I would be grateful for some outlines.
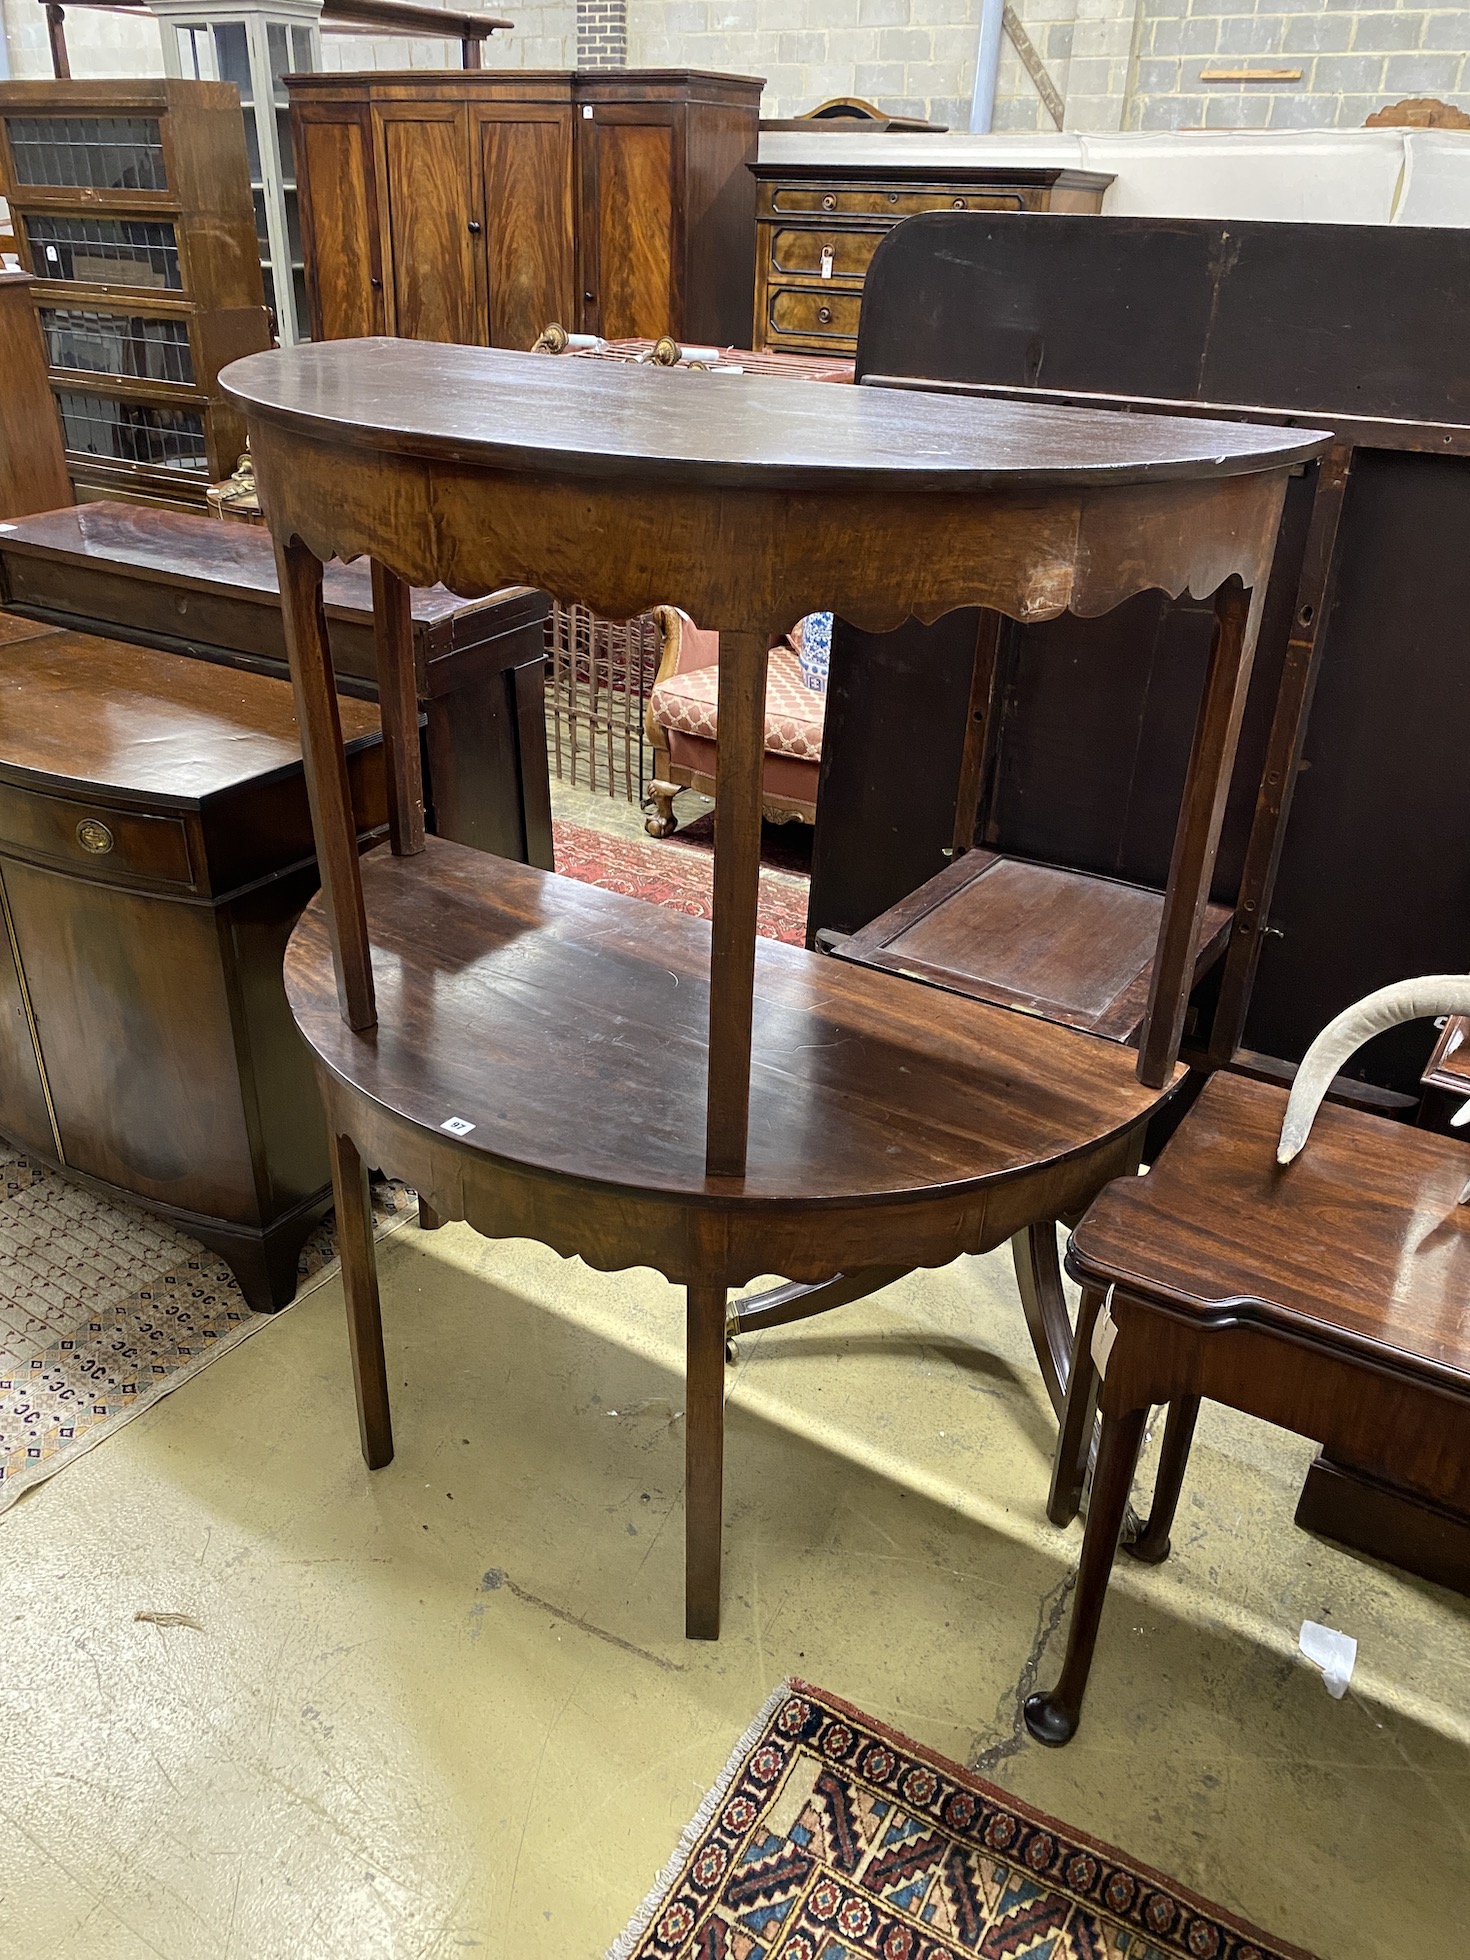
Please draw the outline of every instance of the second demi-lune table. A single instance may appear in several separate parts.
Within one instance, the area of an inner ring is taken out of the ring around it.
[[[249,357],[222,378],[247,415],[262,505],[274,537],[324,885],[287,952],[287,992],[316,1062],[334,1144],[338,1215],[364,1453],[371,1466],[393,1454],[364,1166],[377,1164],[414,1184],[435,1212],[494,1236],[529,1236],[605,1270],[650,1264],[687,1289],[686,1632],[717,1636],[727,1290],[766,1272],[802,1281],[939,1264],[1001,1244],[1033,1221],[1073,1213],[1137,1157],[1144,1123],[1178,1081],[1177,1051],[1287,472],[1322,448],[1313,432],[844,390],[798,390],[748,376],[738,388],[675,371],[558,362],[490,350],[373,340],[316,344]],[[1066,1027],[755,937],[766,649],[805,613],[830,609],[873,631],[975,604],[1024,620],[1104,611],[1147,586],[1218,596],[1218,619],[1137,1052]],[[671,602],[721,634],[714,919],[707,923],[424,837],[407,629],[407,588],[437,583],[470,597],[519,581],[617,620]],[[323,560],[371,558],[392,844],[358,862],[320,597]]]

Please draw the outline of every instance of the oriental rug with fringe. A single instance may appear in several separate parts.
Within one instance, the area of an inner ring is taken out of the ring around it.
[[[792,1678],[773,1695],[741,1741],[646,1901],[606,1960],[1309,1960],[1109,1846],[1057,1822],[824,1692]]]

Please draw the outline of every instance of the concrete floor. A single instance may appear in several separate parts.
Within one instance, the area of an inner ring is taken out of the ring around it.
[[[1470,1606],[1297,1534],[1289,1518],[1308,1448],[1248,1421],[1206,1411],[1169,1565],[1119,1568],[1080,1737],[1055,1754],[1021,1739],[1019,1688],[1053,1676],[1078,1530],[1054,1532],[1042,1512],[1051,1426],[1004,1256],[915,1277],[828,1319],[746,1340],[730,1374],[724,1634],[715,1647],[681,1639],[681,1296],[649,1271],[607,1277],[523,1243],[488,1244],[455,1225],[433,1236],[404,1229],[380,1251],[399,1449],[393,1466],[369,1476],[358,1458],[338,1282],[325,1286],[17,1507],[0,1530],[0,1954],[34,1960],[444,1960],[467,1951],[530,1960],[595,1960],[631,1913],[751,1715],[782,1676],[795,1670],[1329,1960],[1466,1953],[1470,1902]],[[1293,1650],[1306,1616],[1347,1627],[1361,1643],[1353,1689],[1337,1703]],[[140,1622],[138,1613],[187,1614],[198,1626]]]

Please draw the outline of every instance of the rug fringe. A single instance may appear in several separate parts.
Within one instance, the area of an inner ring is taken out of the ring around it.
[[[718,1779],[711,1787],[630,1923],[605,1953],[604,1960],[631,1960],[637,1945],[657,1915],[682,1870],[697,1841],[726,1796],[740,1768],[772,1716],[787,1696],[802,1685],[795,1677],[788,1677],[772,1693],[734,1746]]]

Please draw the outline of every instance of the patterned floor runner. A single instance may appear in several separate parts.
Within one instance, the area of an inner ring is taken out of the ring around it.
[[[606,1960],[1294,1960],[1311,1957],[1263,1935],[1130,1858],[1043,1815],[834,1698],[794,1679],[773,1696],[740,1743],[641,1910]]]
[[[226,1263],[194,1241],[143,1211],[96,1196],[0,1145],[0,1511],[156,1401],[273,1318],[250,1311]],[[337,1266],[330,1213],[301,1252],[299,1298],[332,1275]],[[415,1216],[415,1200],[402,1184],[373,1186],[378,1236]]]
[[[556,870],[570,877],[708,919],[712,914],[713,855],[699,848],[682,848],[677,841],[640,840],[597,830],[576,823],[559,821],[554,826]],[[757,928],[763,936],[797,945],[804,944],[808,889],[807,879],[762,864]]]

